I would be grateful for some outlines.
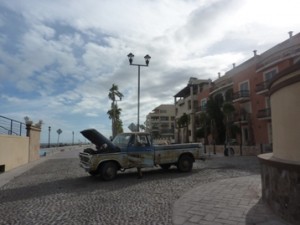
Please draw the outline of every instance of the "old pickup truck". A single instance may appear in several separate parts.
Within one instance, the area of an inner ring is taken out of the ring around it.
[[[127,169],[134,168],[141,168],[159,166],[163,169],[168,170],[172,164],[176,166],[180,172],[188,172],[192,170],[193,164],[196,159],[205,159],[203,148],[201,143],[182,144],[160,145],[154,145],[150,134],[143,132],[123,133],[116,136],[112,142],[105,137],[95,129],[88,129],[81,131],[81,134],[95,145],[95,148],[88,148],[79,153],[80,165],[87,172],[92,176],[99,175],[101,176],[103,180],[111,180],[115,178],[118,170],[123,172]]]

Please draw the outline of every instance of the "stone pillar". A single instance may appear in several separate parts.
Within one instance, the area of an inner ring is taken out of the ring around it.
[[[300,128],[300,69],[300,63],[298,63],[276,75],[270,85],[270,92],[272,119],[273,147],[273,153],[259,155],[262,169],[261,171],[262,181],[262,196],[264,201],[270,206],[273,211],[284,219],[293,224],[300,224],[300,138],[299,134]]]
[[[27,123],[26,126],[27,131],[27,135],[29,138],[29,162],[34,161],[40,158],[39,152],[40,148],[40,135],[41,129],[40,125],[32,125],[31,123]]]

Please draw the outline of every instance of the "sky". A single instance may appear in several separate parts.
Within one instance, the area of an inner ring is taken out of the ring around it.
[[[137,109],[138,67],[129,65],[127,55],[131,52],[135,55],[133,63],[144,64],[144,56],[148,53],[151,57],[149,67],[141,67],[140,94],[140,124],[144,122],[148,113],[161,104],[173,104],[175,94],[186,86],[190,77],[216,80],[219,71],[222,75],[232,68],[233,62],[237,66],[253,56],[253,50],[260,54],[288,38],[288,32],[293,30],[294,34],[300,33],[299,0],[133,0],[25,0],[0,0],[0,115],[24,122],[24,117],[28,116],[35,123],[42,119],[41,143],[48,143],[48,127],[51,126],[51,144],[57,140],[57,130],[61,128],[60,142],[72,142],[72,131],[76,142],[85,140],[79,131],[89,128],[95,128],[108,138],[111,134],[111,123],[107,114],[111,104],[107,94],[113,83],[118,85],[119,90],[124,96],[118,104],[122,111],[123,130],[128,131],[129,124],[137,122]]]

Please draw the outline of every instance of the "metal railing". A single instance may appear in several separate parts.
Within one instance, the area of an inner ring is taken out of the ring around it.
[[[260,118],[270,118],[271,116],[271,108],[266,108],[261,110],[260,109],[257,113],[257,116],[255,117]]]
[[[25,123],[2,116],[0,116],[0,134],[12,135],[21,136],[26,136],[26,127]]]
[[[260,92],[263,91],[268,90],[268,85],[269,85],[271,80],[270,79],[263,82],[257,84],[255,90],[256,92]]]
[[[242,98],[249,98],[250,96],[250,91],[248,90],[241,90],[239,91],[234,93],[233,96],[233,100],[236,100]]]

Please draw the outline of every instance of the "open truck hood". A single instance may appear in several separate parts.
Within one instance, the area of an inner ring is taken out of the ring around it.
[[[116,146],[109,140],[101,134],[101,133],[94,129],[87,129],[82,131],[81,130],[81,134],[90,141],[94,144],[95,144],[97,148],[100,148],[103,144],[107,144],[107,148],[113,151],[114,150],[116,149]]]

